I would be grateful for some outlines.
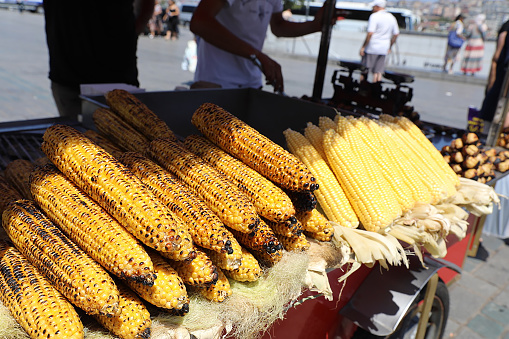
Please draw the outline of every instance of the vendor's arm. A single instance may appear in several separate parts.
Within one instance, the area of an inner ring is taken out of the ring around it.
[[[139,6],[138,8],[139,12],[136,18],[135,19],[135,26],[136,32],[138,35],[142,33],[145,29],[146,26],[154,11],[155,1],[156,0],[139,0],[141,1],[137,1],[137,2]]]
[[[274,13],[271,18],[270,24],[271,30],[274,35],[278,37],[298,37],[317,32],[321,31],[323,22],[323,18],[325,11],[325,9],[329,2],[324,2],[323,6],[318,10],[312,21],[298,22],[292,22],[288,21],[283,18],[282,12]],[[331,25],[335,24],[337,19],[337,15],[333,15]]]
[[[489,90],[493,85],[495,81],[496,75],[496,69],[499,57],[504,46],[507,34],[507,31],[504,31],[499,34],[498,38],[495,52],[492,58],[490,71],[489,73],[488,80],[486,88],[486,90]]]
[[[360,55],[363,56],[365,55],[365,48],[368,44],[371,39],[373,32],[368,32],[365,39],[363,44],[360,50]]]

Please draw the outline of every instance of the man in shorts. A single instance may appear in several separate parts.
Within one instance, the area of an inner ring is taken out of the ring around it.
[[[364,42],[360,50],[361,60],[362,65],[366,67],[366,71],[361,76],[361,80],[367,80],[369,72],[373,74],[372,82],[374,83],[382,81],[382,75],[385,69],[385,61],[386,55],[390,53],[392,45],[395,43],[399,33],[399,29],[396,18],[390,13],[385,10],[386,4],[386,0],[376,0],[370,3],[372,7],[373,12],[370,16],[368,21],[367,34]]]

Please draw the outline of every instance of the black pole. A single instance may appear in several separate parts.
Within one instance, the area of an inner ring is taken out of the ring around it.
[[[319,101],[322,96],[327,63],[328,59],[328,53],[329,49],[332,30],[332,24],[331,26],[332,19],[335,14],[336,0],[327,0],[327,4],[325,8],[324,15],[323,25],[322,26],[320,46],[317,62],[312,98],[315,101]]]

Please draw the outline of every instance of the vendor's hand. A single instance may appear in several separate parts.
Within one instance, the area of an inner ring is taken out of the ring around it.
[[[365,54],[365,48],[363,47],[362,46],[359,52],[359,53],[362,58]]]
[[[274,92],[284,92],[284,84],[282,72],[280,64],[275,61],[263,53],[258,54],[258,58],[262,66],[262,71],[265,76],[266,80],[266,84],[274,86]]]

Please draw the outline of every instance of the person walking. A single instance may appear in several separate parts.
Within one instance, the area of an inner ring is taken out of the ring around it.
[[[283,92],[285,88],[280,64],[261,51],[263,46],[269,24],[273,34],[278,37],[296,37],[320,31],[322,27],[323,15],[327,1],[317,13],[312,21],[300,22],[291,22],[283,19],[283,3],[278,0],[201,0],[195,10],[190,23],[190,29],[198,38],[198,51],[197,66],[194,79],[195,83],[190,87],[198,88],[205,84],[209,87],[236,88],[262,88],[262,72],[268,84],[273,85],[276,92]],[[336,16],[332,17],[332,24],[336,23]]]
[[[465,17],[461,14],[455,18],[455,22],[450,27],[448,35],[448,42],[446,51],[444,59],[443,72],[447,72],[452,75],[454,64],[458,58],[458,54],[463,44],[465,39],[464,32],[464,26],[463,22]]]
[[[176,4],[174,0],[170,0],[166,9],[165,13],[163,17],[163,21],[166,25],[166,34],[165,39],[167,40],[171,39],[172,40],[178,40],[179,31],[178,27],[180,11],[179,7]]]
[[[485,22],[486,16],[483,14],[478,14],[472,22],[467,26],[465,34],[467,39],[461,66],[461,70],[465,76],[470,73],[473,77],[475,73],[480,71],[482,67],[482,62],[484,55],[484,42],[486,33],[488,28]]]
[[[368,72],[373,74],[372,82],[375,83],[382,81],[382,75],[385,69],[385,63],[386,55],[390,53],[391,49],[399,34],[399,29],[396,18],[390,13],[386,11],[386,0],[376,0],[370,3],[373,12],[369,17],[366,37],[359,53],[361,57],[361,64],[366,67],[366,71],[361,76],[361,81],[368,80]]]

